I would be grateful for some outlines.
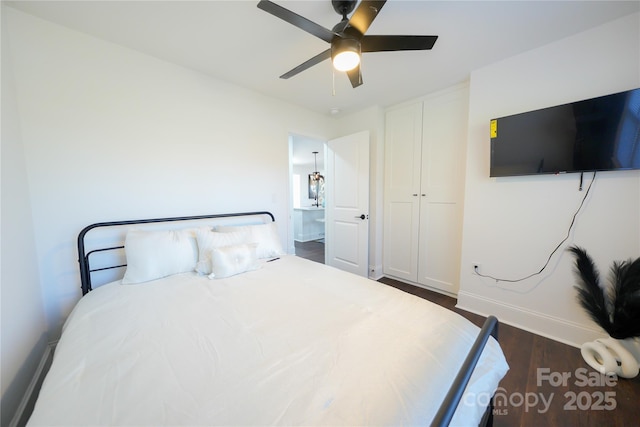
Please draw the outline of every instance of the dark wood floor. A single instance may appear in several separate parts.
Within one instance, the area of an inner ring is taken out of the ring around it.
[[[317,241],[300,242],[296,241],[294,242],[295,248],[295,254],[300,257],[324,264],[325,260],[325,249],[324,240],[319,240]]]
[[[640,426],[640,378],[609,380],[594,371],[584,362],[579,349],[502,323],[499,328],[499,341],[511,369],[502,381],[497,394],[493,425],[497,427],[530,426]],[[388,278],[382,278],[381,282],[428,300],[460,314],[480,327],[484,321],[484,317],[455,308],[456,299]],[[324,263],[324,244],[319,242],[296,243],[296,255]]]
[[[605,378],[594,371],[584,362],[579,349],[500,323],[499,341],[511,368],[500,384],[506,402],[496,401],[493,426],[498,427],[513,426],[640,426],[640,378],[611,380],[606,384]],[[382,282],[431,301],[460,314],[479,326],[485,321],[483,317],[455,308],[456,299],[387,278],[382,278]],[[559,378],[563,375],[567,378],[564,382]]]

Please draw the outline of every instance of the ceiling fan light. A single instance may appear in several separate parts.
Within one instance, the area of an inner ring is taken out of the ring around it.
[[[332,45],[332,62],[335,69],[339,71],[348,71],[353,69],[360,64],[360,44],[357,40],[348,38],[336,40]]]
[[[334,68],[339,71],[348,71],[354,69],[360,62],[360,57],[357,52],[349,51],[344,51],[339,53],[334,57],[333,62]]]

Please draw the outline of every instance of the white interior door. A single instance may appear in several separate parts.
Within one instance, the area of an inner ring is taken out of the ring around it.
[[[329,141],[327,147],[327,156],[325,189],[326,193],[326,226],[325,263],[332,266],[366,277],[368,276],[369,208],[369,131],[364,131]]]

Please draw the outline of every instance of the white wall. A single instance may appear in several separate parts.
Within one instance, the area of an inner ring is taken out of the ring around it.
[[[332,123],[328,118],[130,50],[41,20],[7,7],[10,43],[30,193],[37,252],[31,261],[38,267],[48,327],[54,338],[70,310],[80,297],[75,237],[84,226],[96,221],[240,211],[271,210],[283,226],[279,226],[282,243],[288,240],[288,136],[292,129],[302,133],[325,136]]]
[[[47,344],[47,331],[38,275],[39,267],[34,260],[37,256],[31,212],[30,193],[27,180],[26,165],[17,112],[15,87],[10,58],[6,54],[9,40],[5,23],[5,8],[2,4],[2,74],[1,195],[1,296],[1,381],[2,400],[0,425],[8,425],[35,371]]]
[[[554,248],[566,235],[571,219],[585,193],[578,191],[579,174],[490,179],[489,174],[489,121],[493,118],[640,87],[640,15],[636,14],[472,72],[470,83],[470,101],[461,282],[458,306],[477,312],[497,315],[500,320],[577,346],[602,334],[601,330],[590,320],[576,302],[572,269],[574,260],[564,249],[573,243],[587,248],[605,277],[612,261],[640,257],[640,171],[599,173],[569,241],[554,257],[543,274],[518,283],[497,282],[472,275],[472,263],[481,263],[481,272],[502,278],[519,278],[538,271]],[[591,174],[584,177],[589,182]]]

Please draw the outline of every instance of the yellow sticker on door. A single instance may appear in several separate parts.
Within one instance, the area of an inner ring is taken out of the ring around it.
[[[493,138],[497,138],[497,119],[496,121],[495,119],[490,121],[490,137]]]

